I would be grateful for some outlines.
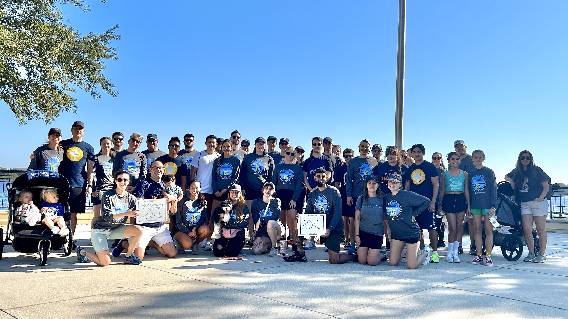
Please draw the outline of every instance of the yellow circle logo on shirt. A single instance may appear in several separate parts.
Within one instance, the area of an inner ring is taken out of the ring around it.
[[[167,175],[175,175],[177,172],[177,165],[173,162],[168,162],[164,164],[164,174]]]
[[[71,147],[67,150],[66,155],[69,160],[75,162],[80,161],[83,157],[83,152],[81,148],[74,146],[72,147]]]
[[[411,178],[412,180],[414,185],[418,185],[422,184],[425,180],[425,174],[423,170],[421,169],[417,169],[411,172]]]

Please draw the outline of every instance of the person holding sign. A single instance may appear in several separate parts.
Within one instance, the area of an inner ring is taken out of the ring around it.
[[[383,241],[384,229],[384,217],[383,196],[379,190],[378,177],[372,176],[367,178],[365,189],[362,195],[356,200],[354,225],[355,231],[355,240],[358,247],[357,254],[359,263],[373,266],[378,265],[381,259],[380,250]]]
[[[207,238],[210,234],[209,226],[206,224],[207,214],[207,202],[202,194],[200,194],[200,182],[195,180],[190,183],[189,190],[185,197],[179,202],[178,209],[176,215],[176,224],[178,231],[174,236],[183,249],[192,249],[198,243]]]
[[[327,185],[327,180],[329,173],[323,168],[316,169],[314,179],[316,183],[316,187],[309,193],[305,214],[326,214],[326,230],[323,236],[326,238],[325,245],[328,249],[328,259],[330,264],[340,264],[353,260],[353,256],[348,254],[343,254],[339,253],[340,249],[340,244],[343,231],[342,226],[342,204],[340,194],[338,189],[332,186]]]
[[[252,202],[252,214],[254,223],[255,235],[253,243],[252,252],[256,255],[268,253],[270,257],[276,256],[278,252],[279,240],[282,231],[278,222],[281,212],[281,203],[280,199],[272,197],[275,191],[275,185],[271,182],[266,182],[262,189],[263,195],[262,199],[257,199]]]
[[[130,178],[129,174],[124,171],[117,171],[114,176],[115,189],[110,190],[104,193],[102,199],[102,207],[100,215],[94,219],[91,231],[91,242],[95,251],[93,254],[78,246],[76,250],[79,262],[87,262],[91,261],[100,266],[106,266],[110,265],[111,261],[109,254],[108,240],[128,238],[128,245],[125,262],[127,264],[139,265],[143,262],[133,253],[142,234],[141,227],[136,225],[126,225],[127,219],[138,215],[136,208],[136,197],[126,191]]]
[[[216,257],[221,257],[237,259],[243,248],[245,243],[245,230],[248,226],[250,213],[248,207],[242,194],[241,187],[237,184],[233,184],[229,189],[229,196],[228,200],[221,203],[214,213],[213,220],[215,223],[215,230],[212,236],[215,240],[213,246],[213,252]]]
[[[408,269],[415,269],[430,262],[430,256],[431,250],[427,247],[422,254],[418,255],[421,228],[416,221],[415,218],[426,210],[430,204],[430,200],[426,197],[410,191],[402,190],[402,178],[400,174],[396,173],[391,173],[387,178],[390,194],[385,194],[385,210],[388,223],[390,229],[391,243],[391,251],[389,261],[389,265],[395,266],[399,264],[402,251],[405,244],[407,247],[407,265]]]
[[[142,260],[144,257],[146,247],[152,240],[155,244],[155,248],[163,255],[171,258],[177,256],[177,250],[174,245],[170,232],[166,223],[167,205],[165,205],[163,213],[164,217],[162,221],[150,222],[136,222],[142,227],[142,236],[134,253]],[[143,178],[136,187],[133,193],[138,199],[160,199],[164,198],[168,201],[172,201],[176,198],[165,193],[165,186],[161,178],[164,173],[164,164],[157,160],[151,164],[150,171],[150,176]],[[119,256],[125,244],[124,242],[113,250],[113,256]],[[140,211],[140,215],[146,214],[146,211]]]

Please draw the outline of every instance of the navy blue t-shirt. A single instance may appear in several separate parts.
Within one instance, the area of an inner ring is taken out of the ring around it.
[[[333,166],[331,159],[325,155],[321,155],[321,158],[310,157],[304,161],[303,167],[303,171],[307,173],[307,178],[310,188],[316,188],[317,184],[314,179],[315,171],[319,168],[323,168],[327,171],[332,172],[333,177],[332,165]]]
[[[164,167],[164,175],[168,175],[175,176],[176,181],[176,185],[181,186],[181,176],[187,176],[187,167],[184,162],[182,157],[178,156],[174,158],[169,155],[170,154],[166,154],[155,159],[163,163]]]
[[[87,179],[85,167],[88,160],[94,160],[94,148],[88,143],[83,141],[79,142],[75,142],[71,139],[61,141],[60,145],[62,146],[64,153],[63,160],[59,166],[59,171],[69,182],[69,186],[73,188],[79,187],[86,188]]]
[[[433,195],[433,185],[431,179],[433,177],[437,177],[439,173],[435,166],[431,163],[427,161],[423,161],[420,165],[415,164],[411,165],[407,172],[406,176],[406,180],[410,180],[410,188],[409,190],[416,193],[431,199]]]

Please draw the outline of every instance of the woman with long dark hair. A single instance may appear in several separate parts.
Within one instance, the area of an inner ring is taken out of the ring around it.
[[[380,250],[383,241],[384,229],[383,197],[379,189],[379,185],[377,181],[377,177],[372,176],[367,179],[363,194],[359,196],[356,202],[354,223],[355,233],[355,240],[358,248],[357,253],[359,263],[373,266],[378,265],[381,259]]]
[[[179,230],[174,236],[180,245],[182,249],[195,249],[196,245],[209,236],[210,232],[208,225],[206,224],[207,214],[207,202],[204,196],[200,194],[200,182],[195,180],[190,183],[188,191],[183,199],[179,203],[175,219],[177,228]]]
[[[215,256],[220,257],[237,258],[240,254],[245,243],[245,230],[249,222],[249,218],[250,212],[242,192],[240,185],[234,184],[229,189],[229,193],[228,200],[221,203],[221,205],[217,208],[214,216],[214,220],[220,227],[215,230],[212,237],[216,237],[213,246],[213,252]]]
[[[543,263],[546,259],[545,255],[547,242],[546,225],[546,217],[548,213],[548,205],[546,199],[550,186],[550,177],[539,167],[534,164],[533,155],[527,150],[522,150],[518,157],[515,169],[508,173],[505,178],[512,186],[515,191],[515,197],[517,201],[521,203],[521,210],[523,229],[524,234],[529,250],[529,255],[523,260],[526,262]],[[535,224],[540,241],[540,252],[538,256],[535,255],[534,242],[532,235],[533,222]]]
[[[89,179],[87,183],[88,191],[91,191],[91,201],[93,205],[94,219],[99,217],[101,210],[101,201],[105,192],[113,189],[114,185],[113,170],[114,172],[114,154],[112,151],[112,140],[108,137],[102,137],[99,142],[101,148],[99,153],[95,156],[93,160],[89,160],[87,166],[87,175]]]

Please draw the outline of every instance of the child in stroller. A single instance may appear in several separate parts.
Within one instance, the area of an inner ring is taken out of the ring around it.
[[[54,188],[47,188],[41,191],[41,197],[43,201],[41,204],[41,212],[42,224],[46,225],[50,229],[53,234],[62,236],[63,238],[69,234],[69,230],[66,225],[63,217],[64,213],[63,205],[59,201],[57,190]]]
[[[19,195],[18,199],[20,206],[16,210],[16,214],[15,216],[17,220],[23,221],[27,223],[28,225],[32,226],[38,223],[41,219],[41,215],[40,211],[37,207],[33,202],[33,194],[28,190],[23,190]]]

